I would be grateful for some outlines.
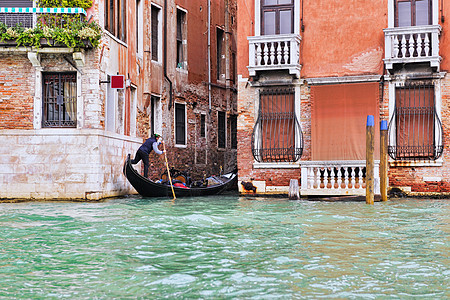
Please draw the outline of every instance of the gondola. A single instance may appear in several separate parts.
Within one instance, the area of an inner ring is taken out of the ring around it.
[[[167,184],[158,183],[144,177],[138,173],[131,163],[130,155],[128,155],[123,167],[124,174],[127,179],[140,195],[144,197],[172,197],[171,185]],[[222,183],[204,187],[192,187],[190,188],[173,186],[176,197],[205,196],[219,194],[231,188],[237,181],[237,171],[214,177]]]

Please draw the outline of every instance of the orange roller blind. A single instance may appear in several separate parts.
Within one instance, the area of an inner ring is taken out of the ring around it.
[[[311,144],[312,160],[322,161],[333,160],[365,160],[366,146],[366,125],[367,115],[374,115],[375,121],[375,158],[379,159],[379,82],[367,83],[324,85],[311,87],[312,105],[312,113]]]

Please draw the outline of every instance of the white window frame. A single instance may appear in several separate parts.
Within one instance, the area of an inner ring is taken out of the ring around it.
[[[388,28],[394,28],[395,26],[395,0],[388,0]],[[432,25],[438,25],[439,23],[439,9],[438,0],[432,0]]]
[[[442,94],[441,90],[442,80],[444,77],[444,73],[439,73],[437,77],[432,79],[434,87],[435,102],[436,108],[436,112],[439,119],[442,120],[442,100],[441,96]],[[403,86],[405,82],[404,78],[400,79],[396,79],[389,81],[389,120],[391,120],[394,113],[395,106],[396,100],[396,88]],[[443,161],[442,156],[434,161],[422,161],[412,160],[400,161],[400,162],[390,159],[390,164],[392,165],[403,164],[407,161],[408,166],[438,166],[442,165]],[[390,145],[395,145],[394,137],[391,135],[389,142]],[[439,139],[438,138],[436,130],[435,136],[435,140]]]
[[[255,36],[261,36],[261,1],[264,1],[262,0],[255,0],[255,23],[254,28],[255,32]],[[294,33],[292,34],[300,35],[300,0],[294,0]]]
[[[143,58],[143,54],[144,42],[143,44],[144,38],[144,31],[143,29],[144,25],[143,20],[144,16],[143,9],[143,2],[146,0],[136,0],[137,5],[136,6],[137,9],[136,14],[136,19],[137,25],[136,23],[137,28],[136,37],[136,47],[137,57],[142,59]]]
[[[300,168],[301,159],[296,162],[259,162],[255,160],[253,162],[253,167],[256,169],[274,168],[283,169]],[[295,112],[297,117],[301,128],[305,128],[310,124],[304,124],[301,118],[301,87],[296,85],[294,88],[294,98],[295,104],[294,102]],[[258,116],[259,112],[259,108],[260,94],[259,89],[255,98],[254,111],[255,109],[255,116]],[[295,147],[298,147],[300,142],[300,137],[295,136]],[[255,137],[256,140],[260,137]]]
[[[188,65],[187,58],[188,58],[187,54],[188,46],[187,48],[188,26],[188,11],[185,9],[177,5],[176,7],[178,13],[178,10],[183,11],[185,15],[184,23],[182,27],[183,33],[184,33],[182,42],[183,52],[183,57],[182,68],[175,67],[179,71],[187,71]],[[175,37],[175,42],[176,40],[176,36]],[[175,34],[176,35],[176,31]]]

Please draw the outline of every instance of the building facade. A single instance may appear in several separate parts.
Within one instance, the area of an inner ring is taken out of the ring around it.
[[[374,3],[352,0],[338,2],[301,0],[238,0],[238,31],[238,161],[240,181],[252,181],[258,193],[287,193],[291,178],[299,181],[301,195],[365,195],[365,136],[367,115],[375,115],[375,191],[379,190],[379,120],[389,121],[389,185],[411,193],[450,193],[449,154],[447,143],[449,134],[448,106],[450,78],[448,74],[450,44],[446,33],[450,28],[446,19],[450,9],[440,0],[385,0]]]
[[[236,167],[236,144],[237,111],[235,82],[236,32],[236,1],[118,0],[111,1],[95,0],[84,8],[45,8],[46,1],[16,0],[2,2],[0,12],[0,133],[2,141],[0,155],[0,199],[82,199],[93,200],[127,194],[135,192],[122,173],[123,162],[129,152],[133,156],[143,141],[153,133],[160,133],[164,138],[170,167],[190,171],[193,176],[215,173]],[[157,179],[165,169],[162,158],[152,154],[151,179]],[[111,83],[117,79],[122,88],[115,88]],[[99,39],[94,38],[98,29]]]

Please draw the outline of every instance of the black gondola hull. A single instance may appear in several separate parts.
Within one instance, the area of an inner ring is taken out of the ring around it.
[[[171,186],[153,182],[139,174],[134,168],[131,163],[129,154],[123,166],[123,171],[126,178],[141,196],[146,197],[173,197],[172,193]],[[173,187],[176,197],[183,197],[206,196],[219,194],[233,186],[237,181],[237,174],[235,172],[224,175],[224,177],[229,177],[226,181],[220,184],[207,187],[189,188]]]

